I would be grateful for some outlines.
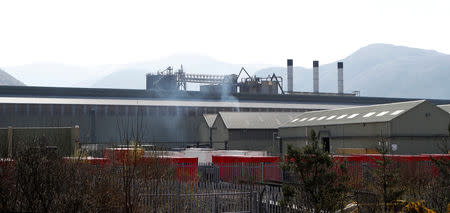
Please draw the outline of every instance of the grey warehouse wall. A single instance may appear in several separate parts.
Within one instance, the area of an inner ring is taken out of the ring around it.
[[[139,132],[139,137],[144,142],[166,143],[171,142],[195,143],[200,140],[198,130],[202,119],[202,115],[206,113],[216,113],[220,111],[298,111],[299,109],[246,108],[200,107],[158,106],[136,106],[114,105],[78,105],[46,104],[0,104],[0,127],[5,128],[9,126],[24,127],[51,127],[72,126],[79,125],[80,129],[80,143],[115,143],[123,141],[124,135]]]

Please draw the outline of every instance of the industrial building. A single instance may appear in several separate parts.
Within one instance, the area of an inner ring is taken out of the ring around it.
[[[266,77],[250,76],[243,67],[238,74],[226,75],[212,75],[185,73],[182,67],[176,71],[169,67],[163,71],[149,74],[143,77],[143,85],[145,80],[146,89],[140,90],[118,89],[82,88],[12,86],[0,86],[0,128],[17,127],[70,127],[79,126],[79,142],[83,144],[120,143],[126,140],[138,140],[145,143],[162,144],[172,147],[183,147],[202,144],[211,142],[206,126],[204,114],[217,114],[223,112],[286,112],[295,113],[311,111],[332,109],[416,100],[417,99],[365,97],[361,97],[354,93],[343,93],[343,64],[339,62],[337,68],[339,90],[335,93],[319,93],[318,75],[314,80],[314,91],[293,91],[293,60],[289,59],[287,65],[288,91],[283,91],[283,79],[273,74]],[[200,91],[186,91],[187,83],[206,84],[200,86]],[[428,100],[435,104],[450,104],[450,100]],[[314,61],[314,72],[318,73],[318,61]],[[220,139],[224,142],[230,140]]]
[[[278,129],[282,124],[291,120],[301,113],[273,112],[219,112],[212,126],[212,142],[213,148],[220,149],[254,150],[262,150],[267,151],[270,153],[279,153],[278,138]]]
[[[446,105],[439,105],[437,106],[444,110],[450,113],[450,104]]]
[[[288,101],[256,101],[238,100],[234,101],[207,99],[200,100],[190,99],[166,99],[156,98],[138,99],[134,98],[76,97],[19,97],[0,97],[0,127],[71,127],[78,125],[80,129],[79,138],[81,143],[115,143],[124,142],[127,130],[128,136],[133,135],[139,138],[127,138],[152,143],[177,143],[185,145],[194,145],[198,143],[198,129],[204,114],[231,111],[254,112],[300,112],[311,110],[338,108],[353,105],[340,103],[332,104],[310,104]]]
[[[424,100],[414,101],[358,107],[345,108],[341,109],[317,111],[304,113],[280,127],[280,133],[281,141],[285,151],[288,143],[298,147],[311,143],[311,131],[314,130],[320,145],[327,151],[334,154],[338,153],[344,149],[374,149],[378,146],[380,141],[387,140],[392,154],[411,154],[434,153],[442,153],[441,148],[450,145],[442,139],[449,136],[448,127],[450,123],[450,114],[440,108],[429,102]]]
[[[204,114],[199,126],[198,130],[199,138],[199,143],[204,144],[208,144],[210,148],[211,146],[212,148],[213,136],[212,132],[213,130],[213,125],[217,117],[217,114]]]

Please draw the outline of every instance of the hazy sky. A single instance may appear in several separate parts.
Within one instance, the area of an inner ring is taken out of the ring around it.
[[[212,0],[198,1],[189,0],[173,1],[111,1],[80,0],[72,1],[39,1],[1,0],[0,5],[0,67],[12,66],[37,62],[52,62],[81,65],[114,64],[152,60],[176,53],[199,53],[232,63],[261,63],[279,65],[285,65],[286,58],[293,58],[296,65],[310,67],[312,59],[319,59],[323,64],[343,58],[363,46],[373,43],[388,43],[435,50],[445,53],[450,53],[450,1],[377,0],[371,1],[357,0],[353,1],[337,0],[321,1],[261,1],[230,0],[216,1]]]

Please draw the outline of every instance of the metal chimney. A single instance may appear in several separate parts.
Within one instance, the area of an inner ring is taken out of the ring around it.
[[[313,61],[313,92],[315,93],[319,93],[319,61]]]
[[[339,62],[337,63],[338,75],[338,92],[339,94],[343,94],[344,92],[343,75],[343,62]]]
[[[287,59],[287,72],[288,88],[288,92],[291,93],[293,92],[293,59]]]

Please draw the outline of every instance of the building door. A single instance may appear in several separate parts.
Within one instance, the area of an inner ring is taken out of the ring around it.
[[[329,137],[323,137],[322,140],[322,146],[324,151],[329,153],[330,151],[330,142]]]

